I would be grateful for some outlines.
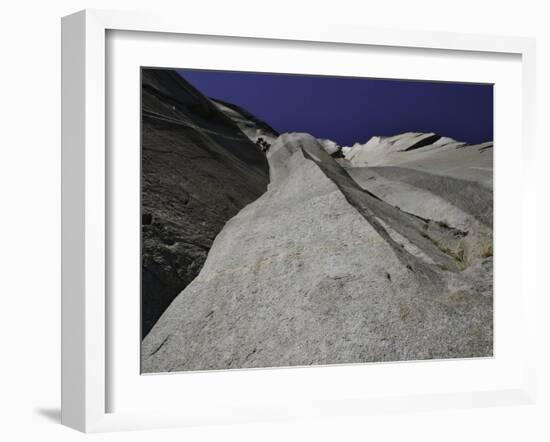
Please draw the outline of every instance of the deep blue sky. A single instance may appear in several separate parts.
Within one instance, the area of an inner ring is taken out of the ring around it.
[[[329,138],[343,145],[351,145],[355,142],[365,142],[373,135],[393,135],[408,131],[433,132],[473,144],[493,140],[493,85],[335,77],[196,70],[178,70],[180,75],[209,97],[221,99],[241,106],[269,124],[280,132],[307,132],[319,138]]]

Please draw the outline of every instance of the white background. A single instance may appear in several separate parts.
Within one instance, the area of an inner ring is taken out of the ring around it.
[[[5,440],[80,440],[87,437],[59,425],[59,329],[60,293],[59,257],[60,117],[60,16],[85,7],[143,10],[167,8],[187,20],[192,20],[194,14],[214,14],[253,20],[297,21],[306,20],[328,27],[331,22],[379,27],[536,36],[538,40],[538,139],[540,154],[537,162],[541,195],[548,188],[549,147],[544,135],[549,120],[549,86],[544,80],[550,78],[550,33],[547,29],[549,13],[543,9],[543,2],[528,1],[504,3],[465,0],[454,2],[414,0],[374,2],[339,0],[329,7],[322,7],[321,2],[289,1],[266,2],[241,0],[189,2],[110,0],[34,2],[22,0],[5,5],[0,16],[2,68],[0,72],[0,117],[2,133],[0,174],[3,209],[0,218],[2,240],[0,291],[2,297],[0,327],[2,340],[0,381],[1,413],[0,437]],[[540,396],[538,405],[530,406],[369,416],[365,418],[340,418],[324,422],[314,421],[258,424],[254,425],[94,435],[95,440],[222,440],[323,440],[368,438],[374,440],[549,440],[548,417],[550,413],[548,321],[549,300],[541,297],[539,308]],[[545,252],[550,249],[543,227],[550,224],[548,207],[540,207],[538,262],[541,277],[548,259]],[[549,294],[548,284],[540,278],[539,292]],[[521,181],[519,173],[509,179]],[[540,203],[549,200],[541,196]]]

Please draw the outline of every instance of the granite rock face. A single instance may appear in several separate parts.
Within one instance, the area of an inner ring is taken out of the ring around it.
[[[203,95],[172,70],[142,69],[142,76],[142,336],[146,335],[158,318],[170,303],[199,273],[215,238],[226,222],[248,204],[265,192],[268,182],[268,166],[266,158],[257,145],[246,136],[235,121],[219,110],[215,103]],[[247,114],[252,129],[256,123],[263,128],[268,127]]]
[[[378,170],[368,171],[343,168],[314,137],[306,134],[283,134],[275,140],[267,152],[270,180],[268,190],[229,219],[215,239],[200,274],[175,298],[142,343],[142,369],[144,373],[178,371],[444,358],[491,356],[493,341],[492,262],[492,229],[486,218],[467,206],[458,194],[465,181],[447,181],[448,191],[431,189],[438,177],[414,176],[401,180]]]
[[[273,142],[279,135],[274,129],[265,122],[260,120],[255,116],[240,106],[217,99],[210,99],[216,107],[225,115],[233,121],[249,139],[257,144],[259,139],[262,139],[269,143]]]
[[[343,147],[342,152],[345,159],[344,165],[350,167],[399,167],[411,169],[458,179],[476,182],[482,186],[492,189],[493,177],[493,142],[471,145],[432,133],[421,133],[409,132],[390,137],[373,137],[365,144],[356,143],[353,147]]]

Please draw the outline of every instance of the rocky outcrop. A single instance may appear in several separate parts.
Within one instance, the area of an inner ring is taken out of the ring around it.
[[[335,142],[329,139],[317,139],[317,141],[325,151],[329,154],[334,157],[340,156],[341,146]]]
[[[432,133],[418,133],[411,132],[389,137],[373,137],[365,144],[356,143],[353,147],[342,147],[342,153],[345,160],[344,165],[351,168],[364,167],[399,167],[418,170],[427,173],[441,175],[467,181],[474,181],[484,187],[492,189],[493,175],[493,142],[471,145]]]
[[[265,122],[260,120],[248,111],[237,105],[217,99],[211,98],[213,103],[221,112],[232,120],[250,140],[256,143],[261,139],[271,144],[279,135],[275,129],[274,129]]]
[[[270,172],[270,182],[267,192],[241,210],[227,222],[216,238],[200,273],[176,298],[144,340],[142,348],[142,370],[146,372],[240,368],[484,356],[492,355],[492,254],[470,239],[472,233],[465,229],[472,222],[491,230],[468,211],[457,208],[443,196],[438,196],[425,189],[404,182],[411,194],[416,190],[456,208],[463,222],[459,226],[440,221],[433,206],[430,218],[387,202],[367,186],[368,178],[356,177],[330,156],[316,139],[306,134],[284,134],[278,138],[267,152]]]
[[[146,334],[173,299],[196,277],[202,267],[214,239],[226,222],[266,190],[268,182],[268,166],[265,156],[254,142],[247,137],[236,122],[220,110],[217,105],[184,80],[174,70],[142,69],[142,76],[142,335]],[[263,129],[268,125],[250,120],[251,129],[256,124]]]

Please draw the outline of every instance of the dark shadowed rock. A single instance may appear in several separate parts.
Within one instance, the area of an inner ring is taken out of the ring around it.
[[[249,139],[232,119],[225,114],[209,99],[184,80],[174,70],[143,69],[142,76],[142,336],[146,334],[176,295],[194,279],[202,267],[214,239],[226,222],[244,207],[265,192],[268,182],[268,168],[266,159],[256,144]]]

